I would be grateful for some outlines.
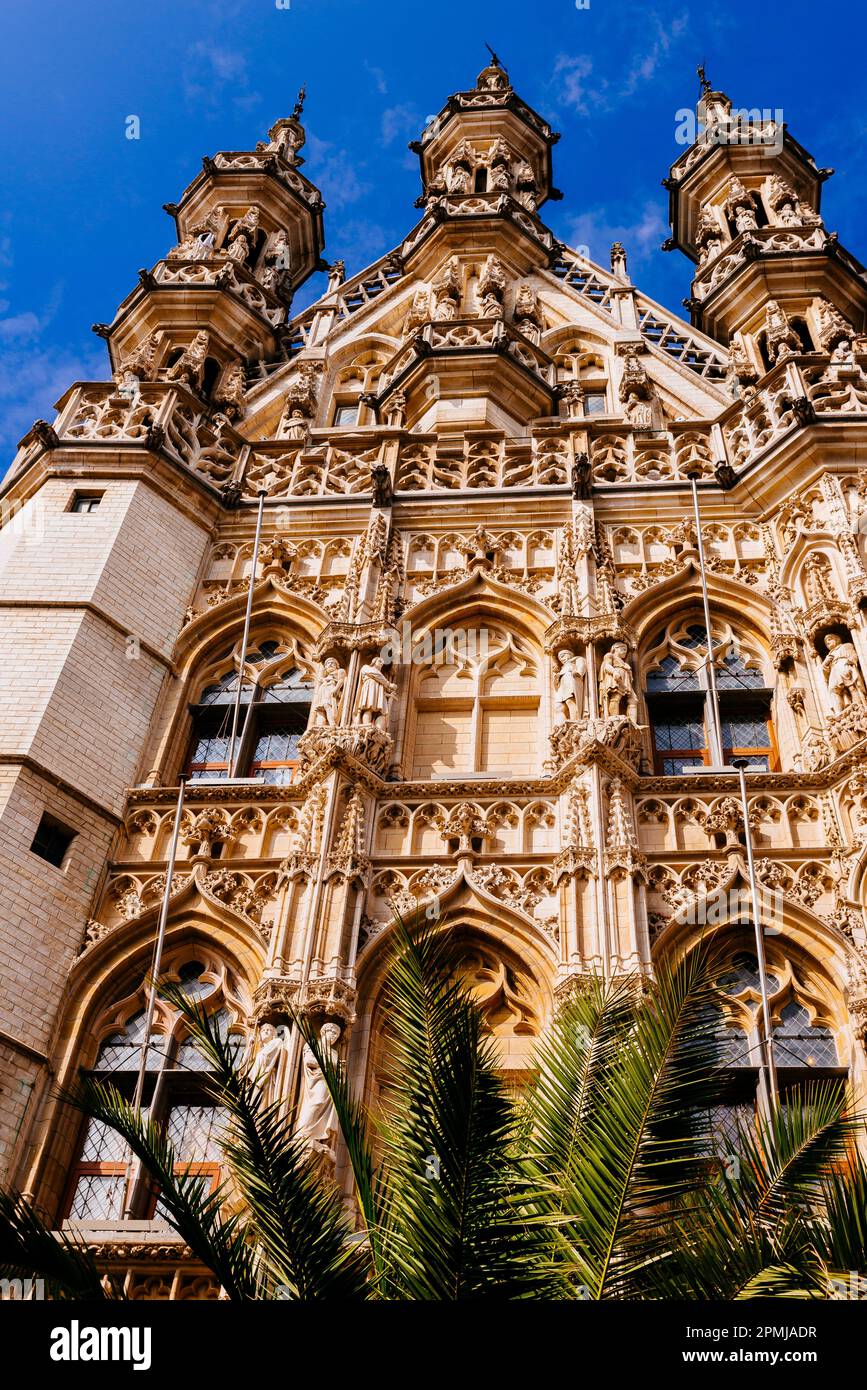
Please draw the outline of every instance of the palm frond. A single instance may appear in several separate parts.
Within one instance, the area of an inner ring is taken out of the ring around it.
[[[282,1296],[306,1300],[328,1298],[347,1300],[366,1296],[368,1259],[353,1239],[335,1187],[323,1181],[312,1156],[296,1135],[281,1103],[267,1104],[247,1065],[238,1063],[234,1048],[202,1005],[188,997],[179,986],[164,986],[163,995],[184,1017],[187,1027],[210,1066],[206,1084],[225,1111],[229,1122],[221,1138],[221,1146],[248,1217],[251,1240],[255,1240],[264,1265],[259,1271],[266,1293],[281,1285]]]
[[[456,955],[450,935],[425,922],[410,929],[400,921],[395,929],[395,949],[387,978],[386,1011],[389,1027],[383,1148],[393,1199],[386,1245],[398,1297],[447,1301],[486,1297],[515,1298],[541,1293],[546,1275],[539,1256],[543,1235],[522,1217],[519,1198],[524,1180],[512,1156],[518,1118],[498,1073],[497,1045],[484,1030],[480,1011],[455,977]]]
[[[28,1200],[21,1196],[0,1193],[0,1275],[4,1278],[39,1278],[45,1281],[46,1291],[55,1299],[93,1300],[120,1299],[124,1294],[106,1277],[101,1276],[87,1247],[65,1232],[54,1231],[45,1225]]]
[[[255,1257],[240,1217],[225,1213],[225,1185],[209,1193],[205,1180],[200,1176],[182,1171],[172,1145],[161,1128],[135,1110],[116,1087],[85,1076],[80,1079],[76,1087],[61,1094],[66,1102],[116,1131],[139,1160],[159,1190],[161,1207],[167,1221],[189,1246],[193,1252],[215,1275],[228,1296],[233,1299],[255,1299],[257,1291]]]

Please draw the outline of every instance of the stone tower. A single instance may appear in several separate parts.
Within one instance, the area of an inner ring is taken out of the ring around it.
[[[174,207],[179,244],[148,273],[106,329],[115,380],[72,386],[53,425],[36,423],[6,481],[2,601],[9,606],[2,867],[14,920],[4,922],[4,1117],[11,1177],[59,1220],[73,1220],[139,1296],[208,1296],[202,1271],[182,1262],[145,1192],[129,1192],[124,1153],[56,1105],[50,1091],[85,1066],[130,1087],[140,1056],[145,984],[165,882],[179,775],[189,777],[169,905],[164,966],[257,1048],[267,1085],[294,1106],[299,1094],[299,1045],[287,1023],[289,1006],[340,1028],[339,1049],[358,1093],[374,1108],[381,1090],[382,990],[393,911],[423,910],[450,933],[514,1087],[527,1079],[534,1042],[558,1004],[590,971],[647,973],[711,928],[730,949],[730,1104],[760,1105],[758,1001],[742,813],[729,776],[710,767],[707,661],[717,674],[725,758],[750,757],[750,824],[762,894],[778,1065],[784,1087],[812,1071],[863,1078],[867,991],[864,864],[867,857],[865,550],[866,475],[858,446],[867,403],[864,271],[820,221],[821,170],[785,130],[705,89],[700,134],[670,170],[672,241],[696,263],[689,325],[640,293],[618,243],[602,268],[558,242],[544,221],[556,134],[520,97],[496,60],[430,122],[419,140],[419,220],[399,246],[349,278],[338,261],[318,301],[290,318],[291,292],[322,262],[322,199],[301,173],[299,109],[252,152],[217,154]],[[219,1178],[214,1109],[200,1091],[176,1014],[160,1007],[147,1060],[147,1090],[184,1160]],[[690,479],[697,476],[711,601],[711,634],[704,625]],[[243,715],[234,771],[228,733],[236,701]]]

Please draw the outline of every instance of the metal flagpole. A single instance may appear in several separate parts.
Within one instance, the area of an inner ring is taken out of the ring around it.
[[[151,983],[141,1044],[141,1053],[133,1102],[133,1107],[136,1117],[140,1117],[150,1044],[151,1033],[155,1011],[173,877],[184,802],[185,778],[180,776],[175,818],[167,862],[165,887],[161,907],[152,967]],[[131,1158],[126,1172],[132,1170],[125,1200],[124,1215],[129,1217],[142,1169],[141,1160],[133,1167]]]
[[[252,612],[253,594],[256,576],[263,518],[264,501],[267,494],[262,488],[259,492],[259,503],[245,616],[239,665],[238,682],[234,704],[227,767],[227,778],[234,778],[239,750],[236,746],[247,649]]]
[[[766,964],[761,916],[761,907],[756,876],[745,774],[748,762],[744,757],[733,761],[739,777],[743,820],[744,824],[756,948],[759,973],[764,1035],[762,1047],[762,1054],[766,1067],[769,1097],[772,1105],[775,1109],[779,1102],[779,1097],[768,992]]]
[[[708,704],[710,711],[710,724],[712,765],[690,770],[697,775],[712,773],[739,776],[745,842],[747,857],[757,961],[759,972],[764,1035],[761,1057],[770,1102],[773,1108],[777,1107],[779,1099],[768,993],[767,974],[760,901],[756,877],[745,773],[749,766],[746,759],[736,759],[732,765],[724,764],[719,699],[715,675],[709,598],[702,537],[700,509],[696,479],[695,473],[690,478],[696,527],[701,587],[707,639]]]
[[[706,662],[707,681],[710,698],[709,704],[711,716],[711,752],[713,764],[721,767],[724,761],[723,757],[722,734],[714,662],[714,653],[700,512],[696,474],[690,477],[694,512],[707,645]]]
[[[145,1023],[144,1037],[133,1104],[136,1113],[140,1112],[148,1055],[151,1029],[155,1010],[171,891],[184,799],[185,779],[182,775],[179,779],[179,788],[175,819],[167,863],[166,880],[160,914],[152,971],[152,978]]]

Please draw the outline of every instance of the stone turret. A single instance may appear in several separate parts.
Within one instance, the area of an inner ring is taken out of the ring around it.
[[[320,265],[324,240],[322,195],[300,171],[305,134],[301,121],[303,91],[291,116],[278,120],[253,151],[224,151],[204,158],[202,171],[185,190],[178,203],[164,205],[176,222],[177,242],[152,269],[139,271],[139,285],[121,304],[112,325],[94,327],[108,342],[115,373],[132,373],[139,380],[178,379],[219,406],[238,399],[246,365],[275,354],[295,289]]]
[[[728,95],[712,88],[701,69],[702,90],[695,114],[686,109],[680,113],[679,137],[687,146],[663,182],[669,191],[672,235],[665,247],[680,249],[697,265],[687,305],[694,325],[724,343],[739,342],[760,373],[775,363],[784,336],[791,351],[829,351],[842,336],[856,337],[864,326],[867,297],[863,268],[826,229],[820,211],[822,185],[834,170],[818,167],[814,159],[788,132],[780,109],[734,109]]]

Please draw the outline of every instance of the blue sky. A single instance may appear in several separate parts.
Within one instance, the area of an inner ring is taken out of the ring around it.
[[[205,152],[251,148],[278,115],[289,113],[302,80],[308,84],[306,170],[325,195],[326,256],[344,258],[350,275],[397,243],[417,219],[418,165],[405,146],[451,91],[470,88],[485,61],[485,39],[500,53],[516,89],[563,133],[554,153],[556,181],[566,197],[542,212],[558,236],[604,262],[612,239],[625,241],[633,277],[646,292],[677,311],[689,285],[688,262],[658,249],[666,233],[667,195],[659,184],[679,150],[674,140],[675,112],[697,98],[696,63],[705,59],[710,78],[740,106],[781,108],[795,137],[837,174],[825,188],[825,221],[856,254],[867,260],[865,68],[867,6],[832,6],[819,42],[814,25],[823,12],[810,0],[759,6],[752,0],[697,4],[694,0],[593,0],[582,10],[571,0],[445,0],[422,4],[377,0],[283,0],[104,0],[6,0],[0,70],[0,160],[5,186],[0,217],[0,473],[34,417],[52,418],[51,405],[72,380],[105,378],[108,358],[89,325],[110,319],[142,266],[151,266],[171,245],[171,222],[161,208],[193,178]],[[141,139],[124,136],[129,115],[140,117]],[[313,298],[313,281],[296,302]]]

